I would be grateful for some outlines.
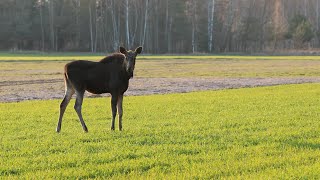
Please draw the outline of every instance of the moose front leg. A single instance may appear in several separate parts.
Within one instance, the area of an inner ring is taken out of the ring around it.
[[[118,95],[112,94],[111,100],[112,116],[112,121],[111,130],[115,130],[115,120],[117,112],[117,105],[118,99]]]
[[[117,104],[119,117],[119,129],[121,132],[122,128],[122,123],[123,109],[123,104],[122,106],[123,102],[123,95],[119,95]]]

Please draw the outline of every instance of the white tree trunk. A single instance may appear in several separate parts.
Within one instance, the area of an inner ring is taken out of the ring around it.
[[[144,25],[144,29],[143,33],[144,31],[142,41],[142,46],[144,46],[146,34],[147,28],[148,14],[148,6],[149,0],[146,0],[145,9],[145,14]]]
[[[76,25],[77,29],[76,38],[76,47],[79,48],[80,46],[81,33],[80,22],[80,10],[81,4],[80,0],[77,0],[76,3],[75,7],[76,9]]]
[[[92,14],[91,5],[91,1],[89,4],[89,21],[90,35],[90,40],[91,44],[90,42],[91,50],[91,52],[94,52],[94,48],[93,35],[93,30],[92,23],[93,25],[92,20]]]
[[[169,2],[171,1],[167,0],[166,1],[166,18],[165,31],[165,35],[166,39],[165,39],[167,43],[167,52],[170,53],[172,52],[172,40],[171,33],[172,29],[173,19],[170,15],[169,6]]]
[[[307,16],[307,0],[304,0],[304,14],[306,18]]]
[[[135,27],[132,34],[131,33],[130,47],[132,48],[134,44],[137,32],[138,24],[138,11],[136,6],[135,9]]]
[[[316,25],[317,27],[316,28],[318,32],[319,30],[319,0],[316,0]]]
[[[195,53],[197,50],[197,39],[196,35],[197,31],[197,18],[196,20],[197,13],[196,11],[197,7],[196,0],[193,1],[192,14],[192,18],[191,16],[192,20],[192,53]]]
[[[169,1],[168,3],[169,0],[166,0],[166,11],[165,26],[165,35],[167,42],[168,40],[168,35],[169,21],[169,4],[168,6]]]
[[[40,8],[39,6],[40,10],[40,14],[41,28],[41,51],[44,51],[44,32],[43,17],[43,9],[42,11],[43,1],[42,0],[38,1],[40,2]]]
[[[159,51],[159,16],[158,12],[160,11],[159,4],[159,2],[154,2],[155,5],[153,5],[155,8],[155,12],[153,16],[155,17],[154,22],[155,20],[154,36],[152,37],[156,37],[154,39],[154,51],[152,52],[158,53]],[[152,44],[152,39],[151,42]]]
[[[213,0],[208,0],[208,51],[211,52],[212,52],[213,46],[213,32],[214,10],[214,5],[215,1]]]
[[[195,49],[196,45],[195,40],[195,27],[193,22],[192,24],[192,53],[195,53]]]
[[[51,47],[53,51],[55,48],[55,39],[54,24],[54,11],[53,4],[53,0],[50,0],[49,3],[49,8],[50,24],[50,31]]]
[[[111,4],[111,13],[113,28],[113,48],[115,51],[118,50],[119,46],[119,30],[118,25],[119,21],[117,24],[116,10],[115,12],[116,7],[114,3],[114,0],[110,0]]]
[[[98,14],[97,10],[98,12],[97,4],[97,0],[95,0],[95,5],[94,3],[95,9],[95,33],[94,48],[94,52],[98,51],[97,50],[98,40],[98,32],[100,23],[97,21],[99,21],[98,18]]]
[[[59,35],[58,30],[56,30],[55,37],[55,51],[58,51],[58,38],[59,40],[58,35]]]
[[[168,44],[168,53],[172,53],[172,29],[173,21],[173,17],[171,17],[169,18],[168,31],[168,42],[167,40]]]
[[[232,36],[231,31],[233,25],[234,17],[235,13],[233,8],[234,4],[233,0],[229,1],[227,13],[227,19],[226,26],[224,30],[225,31],[223,46],[225,52],[231,49],[229,48],[231,44],[230,43],[231,37],[232,39],[231,34]]]
[[[129,0],[127,0],[125,1],[126,13],[126,45],[128,49],[132,48],[130,46],[130,39],[129,24]]]

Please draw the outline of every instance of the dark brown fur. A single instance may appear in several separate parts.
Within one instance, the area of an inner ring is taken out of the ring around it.
[[[122,104],[124,92],[128,89],[129,79],[133,77],[136,55],[141,53],[142,47],[137,48],[135,51],[126,51],[124,47],[120,47],[120,53],[116,53],[106,57],[98,62],[86,61],[74,61],[65,65],[64,74],[65,85],[66,89],[65,96],[60,106],[60,114],[58,124],[56,131],[60,132],[61,128],[62,118],[66,108],[73,94],[76,93],[76,102],[74,107],[84,130],[86,133],[88,130],[82,117],[81,108],[85,91],[95,94],[110,93],[111,95],[112,119],[112,124],[111,129],[114,130],[115,119],[118,108],[119,118],[119,129],[122,130],[122,117],[123,113]]]

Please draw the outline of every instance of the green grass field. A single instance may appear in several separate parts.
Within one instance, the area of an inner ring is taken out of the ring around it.
[[[306,84],[302,85],[291,85],[257,88],[252,88],[164,95],[128,97],[124,98],[124,132],[110,132],[110,98],[84,99],[83,112],[90,133],[83,133],[81,126],[71,105],[67,109],[60,134],[55,133],[60,100],[38,101],[28,101],[17,103],[0,103],[1,114],[0,119],[0,179],[10,178],[31,178],[35,179],[52,178],[56,179],[67,178],[75,179],[100,178],[129,179],[212,179],[217,178],[248,179],[270,179],[274,178],[287,179],[320,179],[320,84]]]

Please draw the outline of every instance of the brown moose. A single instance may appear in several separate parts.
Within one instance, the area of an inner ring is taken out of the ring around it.
[[[88,130],[82,116],[81,109],[85,91],[95,94],[110,93],[111,97],[112,121],[111,130],[115,130],[115,120],[118,108],[119,120],[119,130],[122,130],[122,123],[123,109],[122,105],[124,92],[128,89],[129,79],[133,77],[133,73],[135,65],[136,56],[142,52],[142,47],[138,47],[135,51],[128,50],[120,46],[120,53],[115,53],[106,57],[98,62],[86,61],[80,60],[71,62],[65,65],[64,73],[65,89],[65,95],[63,100],[60,105],[60,115],[56,131],[60,133],[63,115],[70,100],[73,94],[76,93],[76,101],[74,107],[75,111],[76,111],[84,131],[88,133]]]

